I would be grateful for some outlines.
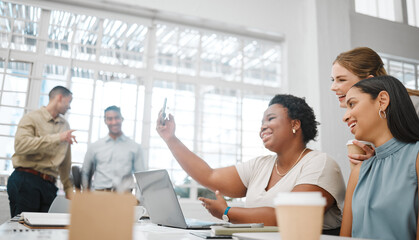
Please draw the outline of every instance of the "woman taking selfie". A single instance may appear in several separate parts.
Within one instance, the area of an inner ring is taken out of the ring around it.
[[[319,191],[327,200],[325,211],[323,228],[326,234],[333,234],[339,231],[341,220],[341,208],[345,190],[342,174],[337,163],[326,154],[307,148],[307,143],[315,138],[317,134],[317,124],[313,110],[307,104],[304,99],[289,95],[276,95],[271,101],[263,116],[259,135],[265,147],[274,153],[273,155],[261,156],[233,166],[218,168],[212,168],[202,159],[188,149],[175,135],[175,123],[172,115],[162,123],[160,114],[157,124],[157,131],[165,142],[176,159],[185,171],[200,184],[216,192],[216,199],[200,198],[205,208],[214,216],[235,223],[249,223],[262,222],[266,225],[273,226],[277,225],[276,220],[273,200],[279,192],[304,191]],[[222,195],[237,198],[246,197],[245,207],[228,207]]]

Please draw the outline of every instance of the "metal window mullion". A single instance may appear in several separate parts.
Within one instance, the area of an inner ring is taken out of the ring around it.
[[[401,69],[402,75],[402,79],[401,79],[403,84],[405,84],[405,66],[404,68],[405,64],[404,62],[401,62]]]
[[[66,87],[69,89],[71,89],[72,83],[71,69],[73,68],[73,59],[71,58],[68,65],[67,64],[66,74],[65,72],[66,80]],[[69,115],[66,115],[66,119],[68,116]]]
[[[241,134],[240,135],[238,138],[239,144],[238,143],[239,151],[239,156],[236,155],[236,163],[242,162],[243,160],[243,117],[243,100],[245,95],[243,91],[244,90],[240,90],[238,98],[239,101],[237,105],[239,108],[237,111],[237,113],[236,118],[238,123],[238,127],[237,132]],[[236,153],[234,154],[237,154],[237,150]]]
[[[27,89],[26,91],[22,91],[10,90],[3,90],[3,92],[8,93],[27,93]]]
[[[27,77],[30,73],[30,71],[28,71],[28,74],[23,74],[11,73],[7,73],[7,75],[17,77]],[[19,60],[15,59],[15,62],[26,62],[23,60]],[[27,62],[25,63],[31,63],[29,62],[25,61]]]
[[[196,62],[197,60],[196,67],[197,65],[196,72],[197,70],[196,75],[198,77],[202,76],[201,75],[201,67],[202,61],[201,57],[202,53],[202,39],[203,31],[200,30],[198,31],[199,35],[199,39],[197,53]]]
[[[95,48],[96,50],[96,57],[95,61],[96,63],[100,63],[99,59],[100,59],[101,48],[103,35],[103,29],[104,19],[100,17],[98,25],[99,26],[98,31],[98,37]]]
[[[0,106],[14,108],[19,109],[23,109],[24,110],[27,108],[25,107],[11,105],[7,105],[5,104]],[[3,122],[2,124],[4,124]]]
[[[87,143],[88,147],[91,143],[92,139],[93,126],[94,116],[95,96],[97,84],[97,82],[99,78],[99,71],[98,69],[94,69],[93,89],[91,105],[91,111],[89,121],[88,139]],[[99,27],[97,31],[98,38],[97,39],[96,46],[92,47],[96,49],[96,57],[95,62],[99,64],[100,48],[101,44],[103,35],[103,20],[104,19],[100,18],[98,23],[98,27]],[[74,36],[76,35],[74,32]]]
[[[180,33],[181,31],[180,26],[176,31],[176,51],[174,55],[174,60],[175,62],[174,66],[176,69],[176,73],[175,71],[176,76],[175,87],[174,91],[176,91],[178,78],[179,76],[179,68],[181,67],[180,64],[180,59],[179,54],[181,49],[180,42]]]
[[[419,89],[419,82],[418,84],[419,78],[419,74],[418,70],[419,64],[414,64],[414,68],[415,84],[415,89]]]
[[[41,9],[41,15],[39,21],[39,34],[37,40],[36,51],[39,61],[34,61],[31,65],[31,72],[29,73],[29,77],[30,85],[28,91],[27,103],[26,105],[28,109],[34,109],[38,108],[39,100],[41,96],[42,80],[42,72],[46,48],[48,37],[48,31],[49,21],[51,14],[50,10]]]
[[[98,71],[94,69],[93,89],[91,105],[91,111],[89,121],[88,137],[87,144],[89,146],[91,142],[92,137],[93,125],[94,114],[95,96],[97,83],[99,76]]]
[[[245,48],[244,39],[240,39],[240,43],[241,45],[240,50],[242,54],[241,61],[241,65],[240,69],[241,67],[240,79],[241,79],[240,81],[243,85],[244,81],[244,68],[245,60],[244,62],[245,57],[244,46]]]
[[[419,13],[419,12],[416,11],[416,3],[418,3],[414,0],[412,0],[413,17],[413,21],[414,21],[413,25],[417,27],[419,27],[419,20],[418,22],[419,16],[418,17]],[[406,10],[407,12],[407,8],[406,6]],[[406,17],[407,19],[407,16]]]
[[[8,38],[8,43],[9,41],[7,52],[7,56],[5,60],[4,70],[3,74],[2,91],[0,91],[0,106],[2,103],[2,99],[5,82],[6,75],[8,74],[7,72],[9,65],[9,61],[11,53],[11,48],[13,36],[14,28],[14,19],[12,18],[8,20],[12,21],[11,22],[11,27],[10,34]]]
[[[400,0],[401,8],[402,19],[402,23],[409,25],[408,24],[408,14],[407,7],[407,3],[406,1],[408,0]],[[412,2],[413,4],[413,8],[415,4],[415,1],[413,0]],[[413,15],[414,19],[416,18],[416,14]],[[415,10],[415,8],[412,9]]]
[[[134,120],[134,127],[133,132],[134,130],[133,136],[134,141],[136,138],[137,121],[138,107],[140,84],[139,85],[140,81],[139,81],[136,76],[136,96],[135,109],[134,113],[135,111]]]
[[[130,29],[130,25],[128,23],[124,23],[127,24],[127,27],[123,33],[122,33],[120,38],[123,38],[124,40],[124,42],[121,49],[119,49],[120,55],[121,60],[120,58],[120,60],[122,65],[124,65],[123,62],[124,58],[123,53],[127,53],[130,51],[127,51],[127,47],[128,39],[126,38],[126,34],[129,29]]]
[[[201,98],[200,93],[201,89],[201,85],[197,83],[199,81],[194,82],[195,96],[195,105],[194,114],[195,112],[194,121],[194,125],[193,148],[193,152],[201,152],[202,150],[197,141],[202,140],[202,126],[203,126],[202,122],[203,118],[202,114],[203,114],[202,108],[203,104],[203,98]],[[197,63],[196,76],[200,76],[201,70],[201,63],[202,43],[202,35],[203,35],[202,31],[199,31],[199,39],[197,57],[196,59]],[[192,180],[193,186],[190,187],[190,192],[189,199],[197,199],[198,195],[198,190],[199,184],[194,180]]]
[[[147,52],[145,58],[147,62],[146,65],[146,74],[144,78],[144,90],[145,88],[144,96],[144,100],[143,107],[144,111],[143,116],[143,129],[142,133],[141,140],[143,150],[144,159],[146,160],[145,164],[147,169],[148,169],[150,159],[149,155],[150,149],[150,141],[151,119],[151,106],[152,100],[153,80],[153,71],[155,55],[156,41],[156,26],[153,22],[149,28],[148,34],[146,40],[147,40],[146,45]]]
[[[201,85],[196,83],[195,88],[195,104],[194,115],[195,113],[194,122],[194,127],[193,148],[193,152],[201,152],[202,154],[202,149],[200,145],[197,143],[200,141],[202,142],[202,130],[203,113],[202,109],[203,103],[203,99],[200,94],[201,90]],[[192,199],[197,199],[198,195],[198,185],[194,179],[191,180],[192,184],[190,187],[190,193],[189,198]]]
[[[68,41],[63,41],[70,46],[70,57],[71,59],[76,58],[78,57],[76,56],[75,55],[75,45],[76,45],[74,41],[75,39],[75,37],[77,33],[77,28],[75,23],[72,27],[73,34],[72,35],[71,39],[66,40]],[[58,45],[61,47],[62,44]],[[59,51],[62,52],[62,51],[63,50]]]

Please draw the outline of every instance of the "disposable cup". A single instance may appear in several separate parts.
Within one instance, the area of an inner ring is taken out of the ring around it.
[[[326,204],[326,200],[320,192],[284,192],[278,194],[274,200],[277,222],[281,237],[282,240],[319,240],[321,235],[323,223],[324,209]]]
[[[366,153],[363,149],[352,143],[356,139],[352,139],[347,142],[347,148],[348,154],[360,154],[365,155]],[[371,143],[369,142],[356,140],[367,145],[371,146]],[[356,165],[350,161],[350,165],[351,169]]]

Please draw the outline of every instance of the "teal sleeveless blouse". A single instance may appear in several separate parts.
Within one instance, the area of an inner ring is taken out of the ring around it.
[[[416,239],[417,227],[418,205],[418,180],[416,172],[416,160],[419,149],[419,141],[415,143],[404,143],[393,138],[376,149],[376,155],[363,162],[360,171],[358,182],[353,194],[352,205],[352,212],[353,216],[352,225],[352,237],[379,239]]]

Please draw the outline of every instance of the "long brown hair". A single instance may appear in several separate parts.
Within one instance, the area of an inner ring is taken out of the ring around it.
[[[337,63],[347,69],[361,79],[365,79],[370,75],[377,76],[388,75],[384,67],[384,63],[378,54],[373,50],[367,47],[358,47],[346,52],[344,52],[338,55],[333,63],[333,64]]]

